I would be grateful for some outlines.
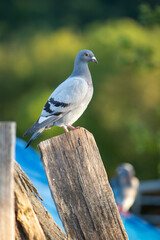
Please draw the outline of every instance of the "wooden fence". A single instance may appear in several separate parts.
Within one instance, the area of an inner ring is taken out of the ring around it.
[[[25,174],[17,164],[13,165],[14,159],[15,123],[0,123],[0,207],[0,239],[5,240],[22,239],[47,240],[51,239],[56,240],[71,239],[82,240],[115,240],[128,239],[127,235],[124,228],[118,211],[115,202],[101,158],[95,141],[93,135],[83,128],[58,136],[40,143],[39,146],[41,154],[41,158],[48,180],[51,192],[67,235],[67,237],[56,224],[53,219],[43,206],[37,196],[38,192]],[[13,189],[13,182],[16,183]],[[13,169],[15,173],[13,177]],[[15,199],[13,198],[14,193]]]
[[[132,212],[139,216],[141,218],[154,225],[159,228],[160,228],[160,179],[156,179],[154,180],[145,180],[140,182],[140,186],[139,188],[138,195],[134,204],[132,207]]]

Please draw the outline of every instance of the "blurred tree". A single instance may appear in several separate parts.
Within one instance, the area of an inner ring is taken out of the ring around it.
[[[139,18],[140,22],[146,26],[152,26],[156,24],[160,24],[160,5],[155,6],[155,8],[153,9],[147,4],[143,4],[139,6],[140,13],[139,14]]]
[[[67,1],[63,0],[59,1],[57,0],[51,1],[53,0],[27,0],[29,1],[21,0],[1,0],[0,5],[0,39],[3,40],[13,32],[21,30],[24,35],[24,29],[30,29],[31,32],[34,29],[42,29],[46,30],[53,29],[65,26],[76,28],[76,27],[81,28],[94,21],[103,21],[110,18],[129,17],[136,19],[138,19],[138,6],[144,3],[149,5],[142,5],[141,10],[143,19],[146,19],[146,12],[148,15],[148,10],[145,6],[155,7],[159,4],[159,0],[141,0],[137,1],[117,0],[107,0],[109,1],[101,0],[76,0],[78,1],[71,0]],[[159,11],[157,6],[157,13],[159,16]],[[147,15],[148,18],[153,17]]]
[[[140,179],[156,178],[160,177],[160,130],[159,126],[160,118],[160,52],[157,50],[160,49],[160,27],[146,28],[130,19],[123,19],[116,21],[111,21],[102,24],[98,23],[86,26],[85,30],[77,32],[72,31],[68,28],[64,28],[54,31],[43,32],[37,30],[34,34],[24,36],[19,33],[15,35],[9,40],[0,44],[0,113],[1,120],[15,120],[18,126],[17,131],[19,138],[26,130],[38,117],[43,107],[49,96],[57,85],[65,79],[71,73],[75,56],[78,51],[85,48],[90,48],[95,54],[99,62],[99,65],[90,64],[95,91],[93,99],[86,112],[75,125],[83,126],[94,134],[104,162],[108,167],[107,172],[112,175],[116,166],[122,162],[131,162],[136,169],[137,175]],[[39,141],[63,132],[60,128],[56,128],[46,131],[32,146],[36,146]]]

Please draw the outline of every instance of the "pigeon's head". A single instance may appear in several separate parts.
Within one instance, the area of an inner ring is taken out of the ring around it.
[[[117,175],[120,177],[127,177],[131,178],[135,176],[135,172],[134,168],[131,164],[127,163],[122,163],[124,164],[119,165],[116,170]]]
[[[97,65],[98,62],[94,55],[92,51],[88,50],[81,50],[78,54],[76,58],[79,60],[84,61],[82,62],[87,62],[87,63],[91,61],[96,63]]]

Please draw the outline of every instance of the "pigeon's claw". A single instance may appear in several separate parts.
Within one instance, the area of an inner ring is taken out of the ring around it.
[[[129,211],[124,211],[120,205],[117,205],[117,207],[119,211],[120,214],[125,217],[130,217],[131,215]]]
[[[72,130],[80,129],[79,125],[78,127],[74,127],[70,125],[67,125],[67,127],[68,127]]]

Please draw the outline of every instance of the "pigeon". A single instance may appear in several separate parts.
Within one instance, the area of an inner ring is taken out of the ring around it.
[[[114,178],[112,178],[110,183],[114,194],[115,200],[119,209],[120,213],[125,215],[126,212],[126,215],[133,204],[135,200],[138,191],[139,185],[139,181],[135,176],[135,172],[134,168],[131,164],[127,163],[122,163],[124,164],[119,165],[116,170],[116,175],[118,175]]]
[[[92,51],[88,50],[81,50],[77,55],[75,59],[73,71],[71,75],[55,89],[49,98],[44,107],[39,118],[24,134],[24,136],[32,134],[30,139],[26,146],[26,149],[30,145],[32,141],[36,139],[43,131],[50,128],[54,126],[62,127],[66,133],[68,132],[68,128],[72,130],[77,129],[71,125],[83,114],[83,113],[87,107],[93,95],[93,86],[90,71],[88,66],[88,62],[98,63],[98,62]]]

